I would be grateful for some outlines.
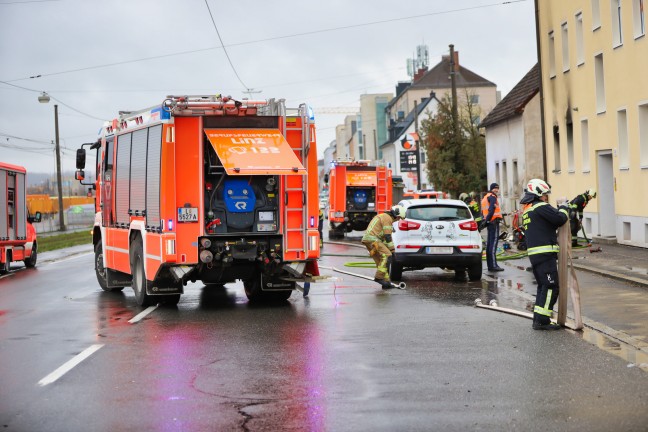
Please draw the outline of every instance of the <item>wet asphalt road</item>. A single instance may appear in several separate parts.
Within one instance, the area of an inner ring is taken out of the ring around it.
[[[533,289],[529,273],[508,265],[506,278],[478,282],[456,281],[454,274],[435,269],[404,274],[408,289],[383,291],[373,282],[325,271],[332,279],[313,285],[308,299],[296,291],[286,304],[271,306],[249,306],[240,283],[219,290],[191,283],[177,308],[156,308],[139,322],[129,323],[140,311],[129,288],[118,294],[102,293],[96,282],[90,253],[16,273],[0,280],[0,429],[11,431],[174,431],[235,430],[384,431],[405,430],[646,431],[648,426],[648,373],[568,332],[533,332],[527,319],[474,308],[471,303],[478,297],[514,306],[524,305]],[[322,265],[341,267],[348,261],[365,261],[363,249],[329,244],[324,251],[327,255],[355,255],[359,257],[323,256]],[[91,346],[100,348],[54,382],[39,385],[51,372]],[[372,269],[344,268],[371,276]]]

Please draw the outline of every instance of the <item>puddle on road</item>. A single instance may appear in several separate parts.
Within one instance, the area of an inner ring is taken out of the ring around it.
[[[634,347],[629,344],[612,338],[597,330],[591,329],[586,327],[583,331],[575,331],[567,330],[602,350],[617,356],[628,362],[628,367],[638,367],[644,371],[648,372],[648,352]]]
[[[621,358],[627,362],[629,368],[637,367],[648,373],[648,351],[645,350],[608,335],[601,331],[590,327],[586,327],[581,331],[566,330],[604,351]],[[481,297],[482,301],[487,305],[490,300],[495,299],[501,307],[506,307],[522,311],[528,311],[533,310],[533,301],[529,294],[521,295],[525,290],[525,284],[515,280],[499,277],[495,280],[484,280],[484,290]],[[535,291],[535,285],[531,288]]]

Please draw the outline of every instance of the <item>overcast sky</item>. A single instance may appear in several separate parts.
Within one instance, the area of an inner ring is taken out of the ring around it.
[[[265,0],[209,1],[197,0],[0,0],[0,161],[22,165],[32,172],[54,172],[54,103],[58,104],[63,170],[74,170],[74,151],[81,143],[94,141],[104,120],[115,118],[120,110],[142,109],[161,103],[167,94],[226,94],[241,99],[246,89],[262,90],[251,98],[286,98],[288,107],[306,103],[317,108],[358,107],[360,94],[393,92],[397,82],[407,80],[406,60],[420,43],[429,46],[430,66],[437,64],[452,42],[459,53],[461,65],[495,83],[504,96],[536,62],[534,0],[499,1],[495,0],[337,0],[292,2]],[[335,126],[343,122],[344,114],[332,115],[317,115],[319,156],[335,137]],[[230,66],[211,19],[209,9],[234,67]],[[54,97],[47,105],[37,102],[41,90]]]

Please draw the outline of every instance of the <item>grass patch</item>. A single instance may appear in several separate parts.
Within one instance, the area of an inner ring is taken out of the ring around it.
[[[70,233],[65,233],[48,236],[38,236],[37,240],[38,246],[38,252],[45,252],[68,247],[85,244],[92,244],[92,236],[90,233],[90,227],[86,230]]]

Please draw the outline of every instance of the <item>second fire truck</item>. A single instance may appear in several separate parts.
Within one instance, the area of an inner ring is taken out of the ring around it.
[[[328,235],[330,239],[342,239],[346,233],[353,231],[364,231],[373,217],[377,214],[389,210],[392,205],[392,174],[390,169],[384,166],[372,166],[369,161],[335,160],[332,164],[328,175],[325,179],[329,185],[329,204],[328,217],[330,226]]]

